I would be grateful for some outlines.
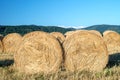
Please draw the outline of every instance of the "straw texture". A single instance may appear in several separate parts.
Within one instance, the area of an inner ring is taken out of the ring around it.
[[[66,37],[67,37],[73,34],[75,31],[69,31],[64,34]]]
[[[108,61],[108,55],[107,48],[102,38],[99,36],[95,34],[88,31],[77,31],[77,32],[67,38],[63,44],[64,49],[65,53],[65,66],[66,70],[74,72],[73,71],[81,70],[79,71],[83,70],[96,71],[101,71],[106,65]]]
[[[62,33],[58,32],[54,32],[50,33],[51,35],[58,39],[60,43],[63,43],[65,39],[65,37]]]
[[[105,40],[108,50],[109,54],[111,54],[120,53],[120,36],[117,32],[113,31],[108,30],[110,31],[105,31],[103,34],[104,42]]]
[[[97,35],[102,37],[102,35],[99,31],[95,30],[91,30],[89,31]]]
[[[12,33],[7,35],[3,38],[2,42],[3,42],[4,53],[7,53],[12,54],[16,53],[17,48],[18,50],[18,45],[19,45],[22,39],[22,36],[20,34],[16,33]]]
[[[43,73],[45,74],[54,73],[58,71],[60,66],[61,66],[62,58],[62,53],[63,53],[60,45],[57,39],[51,35],[47,33],[39,31],[36,31],[29,33],[23,36],[22,42],[20,46],[18,51],[17,52],[14,57],[15,63],[14,65],[16,69],[20,72],[22,72],[28,74]]]

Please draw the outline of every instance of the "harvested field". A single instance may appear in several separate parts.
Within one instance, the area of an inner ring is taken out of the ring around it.
[[[115,62],[115,61],[107,63],[108,60],[108,54],[107,53],[105,49],[106,49],[106,46],[105,46],[103,41],[100,36],[96,36],[95,34],[88,31],[78,31],[74,34],[70,36],[66,39],[64,43],[65,53],[65,60],[67,59],[68,64],[65,64],[66,70],[61,70],[60,66],[62,61],[61,53],[62,55],[63,53],[61,47],[59,43],[56,39],[56,38],[47,33],[43,32],[35,31],[36,32],[32,32],[25,35],[24,36],[17,52],[18,53],[13,56],[13,54],[7,54],[1,53],[0,56],[0,80],[119,80],[120,78],[120,63],[119,61]],[[110,54],[113,56],[109,56],[111,58],[115,57],[119,58],[120,57],[114,54]],[[24,72],[31,75],[27,75],[23,73],[19,73],[21,72]],[[103,70],[104,66],[106,68]],[[100,72],[95,72],[97,71],[99,71],[100,69]],[[15,58],[15,62],[14,63],[14,58]],[[74,69],[74,71],[72,70],[70,69]],[[96,71],[94,72],[90,72],[92,71]]]

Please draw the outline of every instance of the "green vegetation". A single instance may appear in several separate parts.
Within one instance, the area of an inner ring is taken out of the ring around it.
[[[82,28],[88,30],[96,30],[102,33],[107,30],[112,30],[117,32],[120,33],[120,25],[108,25],[102,24],[104,25],[96,25],[90,26],[86,28]]]
[[[21,34],[22,35],[26,34],[26,33],[34,31],[38,31],[51,32],[56,32],[54,31],[64,33],[68,31],[74,30],[76,29],[70,28],[63,28],[56,26],[42,26],[30,25],[26,25],[12,26],[2,26],[1,24],[0,29],[0,34],[4,35],[8,35],[7,34],[16,32]]]
[[[16,32],[21,34],[22,35],[23,35],[29,32],[35,31],[39,31],[52,32],[59,32],[64,33],[68,31],[77,30],[73,28],[64,28],[56,26],[43,26],[29,25],[24,25],[12,26],[8,26],[0,25],[0,34],[4,35],[8,35],[7,34]],[[90,26],[86,28],[82,28],[82,29],[89,30],[97,30],[101,32],[102,33],[106,30],[112,30],[117,32],[120,33],[120,26],[116,25],[92,25],[94,26]]]

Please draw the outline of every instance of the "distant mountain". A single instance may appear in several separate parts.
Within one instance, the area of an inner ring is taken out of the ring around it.
[[[24,25],[14,26],[10,26],[0,25],[0,34],[5,35],[9,34],[10,33],[14,33],[15,32],[20,34],[23,35],[29,32],[35,31],[39,31],[50,32],[57,32],[66,33],[64,32],[75,30],[74,28],[64,28],[56,26],[43,26],[29,25]]]
[[[24,25],[12,26],[0,25],[0,34],[5,35],[6,35],[10,33],[15,33],[13,32],[20,33],[22,35],[23,35],[29,32],[35,31],[39,31],[52,32],[60,32],[64,34],[65,32],[70,31],[76,30],[76,28],[66,28],[55,26],[44,26],[30,25]],[[107,30],[112,30],[117,32],[120,33],[120,25],[108,25],[102,24],[104,25],[95,25],[84,28],[80,28],[80,29],[91,30],[97,30],[101,32],[102,33]]]
[[[102,33],[107,30],[112,30],[117,32],[120,33],[120,25],[108,25],[102,24],[104,25],[95,25],[84,28],[81,29],[90,30],[97,30],[101,32]]]

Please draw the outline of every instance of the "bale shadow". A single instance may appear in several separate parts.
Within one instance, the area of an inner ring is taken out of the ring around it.
[[[107,66],[107,67],[112,68],[114,66],[120,66],[120,53],[117,53],[109,55],[109,60]]]
[[[4,67],[12,65],[14,62],[14,60],[0,60],[0,67]]]

